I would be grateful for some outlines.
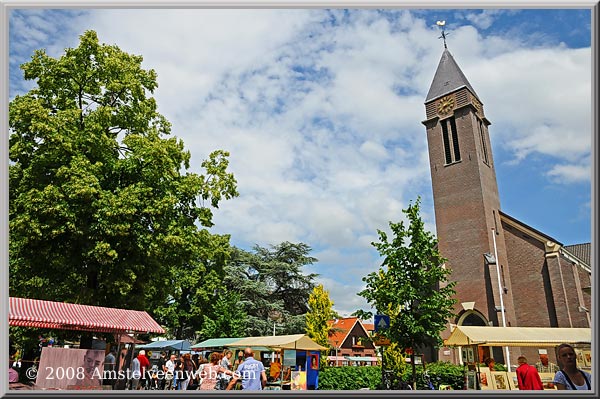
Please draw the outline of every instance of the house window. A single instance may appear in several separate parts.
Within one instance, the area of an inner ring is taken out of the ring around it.
[[[357,341],[356,336],[352,336],[352,344],[354,347],[357,343]]]
[[[460,156],[460,152],[459,143],[455,119],[453,116],[448,118],[441,121],[442,133],[444,147],[445,159],[446,164],[450,164],[461,160]]]
[[[485,164],[489,165],[488,153],[487,148],[487,144],[485,138],[485,128],[482,121],[480,119],[479,122],[479,130],[482,148],[483,160]]]

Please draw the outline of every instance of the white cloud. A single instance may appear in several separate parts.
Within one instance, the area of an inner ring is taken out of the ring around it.
[[[555,183],[572,183],[589,182],[591,178],[591,165],[570,165],[566,164],[564,165],[557,165],[552,168],[552,170],[548,171],[547,174]]]

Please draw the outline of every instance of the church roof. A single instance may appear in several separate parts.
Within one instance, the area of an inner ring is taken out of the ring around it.
[[[538,239],[543,238],[545,240],[557,243],[567,252],[586,264],[587,266],[591,266],[590,257],[591,243],[587,243],[571,245],[565,245],[553,238],[539,231],[517,219],[508,215],[502,211],[498,211],[502,220],[512,222],[513,225],[517,224],[532,233],[533,236],[537,236]]]
[[[572,254],[586,263],[587,265],[591,265],[590,251],[591,249],[591,243],[585,243],[581,244],[569,245],[562,247]]]
[[[425,103],[438,98],[455,91],[460,88],[467,87],[471,93],[479,99],[479,98],[463,73],[449,51],[445,49],[441,58],[432,83],[426,98]]]

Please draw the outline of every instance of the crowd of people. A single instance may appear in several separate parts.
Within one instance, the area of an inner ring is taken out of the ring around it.
[[[246,348],[232,364],[231,359],[233,355],[232,351],[228,349],[222,352],[214,352],[210,354],[208,360],[199,354],[184,353],[179,355],[171,354],[167,359],[166,352],[161,352],[160,357],[154,366],[152,366],[144,350],[135,353],[127,374],[131,376],[125,389],[132,390],[150,389],[155,390],[229,390],[233,389],[256,390],[263,389],[266,383],[265,369],[261,362],[254,359],[252,348]]]

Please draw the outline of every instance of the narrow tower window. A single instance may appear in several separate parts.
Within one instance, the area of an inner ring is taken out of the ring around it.
[[[456,162],[461,160],[460,154],[459,143],[458,138],[456,124],[454,117],[450,117],[450,122],[452,133],[454,149],[454,161]]]
[[[451,117],[446,119],[441,122],[443,142],[444,145],[445,161],[446,164],[450,164],[461,160],[460,155],[459,141],[457,131],[456,123],[454,117]]]
[[[446,164],[448,164],[452,163],[452,153],[450,147],[449,133],[448,130],[446,122],[448,120],[444,120],[443,122],[442,120],[442,131],[443,141],[445,153],[445,160]]]
[[[487,146],[485,138],[485,128],[482,121],[479,121],[479,130],[481,141],[482,147],[483,159],[484,163],[489,164],[487,148]]]

